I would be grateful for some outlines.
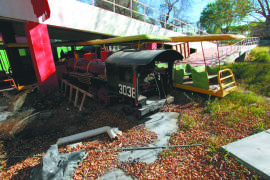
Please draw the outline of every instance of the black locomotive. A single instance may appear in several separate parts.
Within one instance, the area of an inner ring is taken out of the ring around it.
[[[70,59],[66,61],[67,72],[63,73],[63,78],[73,83],[79,84],[85,88],[100,102],[105,105],[111,105],[117,103],[125,104],[124,108],[126,112],[133,112],[137,119],[144,115],[161,107],[166,103],[170,103],[174,101],[174,98],[170,94],[173,88],[173,68],[175,60],[182,60],[183,56],[178,52],[174,50],[131,50],[127,50],[119,51],[111,55],[111,52],[105,51],[101,52],[101,59],[96,59],[95,54],[91,53],[86,54],[86,58],[78,59]]]

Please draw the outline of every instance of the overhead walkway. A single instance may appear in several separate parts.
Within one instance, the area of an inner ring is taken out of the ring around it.
[[[77,41],[96,39],[102,39],[110,37],[135,35],[142,34],[149,34],[169,36],[176,36],[183,35],[191,31],[198,31],[196,28],[183,22],[179,27],[175,26],[172,31],[163,27],[168,25],[163,25],[161,28],[161,23],[156,20],[152,24],[148,21],[142,21],[146,18],[139,20],[133,17],[130,17],[103,9],[95,6],[91,4],[87,4],[76,0],[46,0],[42,1],[40,0],[34,1],[28,0],[24,1],[10,0],[8,1],[0,1],[0,25],[4,21],[11,22],[15,30],[16,36],[25,37],[24,28],[24,22],[29,21],[40,23],[48,25],[48,31],[51,39],[57,39]],[[26,41],[25,38],[21,38],[16,41]],[[43,5],[47,1],[47,6]],[[181,31],[179,28],[181,25]]]

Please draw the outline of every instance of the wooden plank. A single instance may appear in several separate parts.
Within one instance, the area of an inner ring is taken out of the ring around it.
[[[77,87],[76,92],[74,104],[75,108],[77,105],[78,97],[79,93],[79,89]]]
[[[91,98],[92,98],[95,96],[91,94],[84,90],[83,90],[76,86],[70,83],[65,80],[62,79],[61,83],[65,85],[64,88],[65,86],[65,94],[63,95],[66,95],[66,92],[67,86],[70,86],[70,88],[69,101],[73,102],[72,101],[72,92],[74,88],[76,91],[75,98],[74,103],[73,101],[74,106],[79,108],[79,111],[81,111],[83,107],[84,102],[86,97],[87,96]],[[83,96],[82,100],[79,107],[78,105],[77,105],[79,97],[79,95],[80,91],[83,95]],[[61,85],[61,88],[63,88],[63,85]]]
[[[72,91],[73,89],[71,85],[70,87],[70,92],[69,97],[69,101],[72,101]]]
[[[79,111],[81,111],[83,107],[84,101],[85,101],[86,93],[84,93],[83,96],[79,109]]]

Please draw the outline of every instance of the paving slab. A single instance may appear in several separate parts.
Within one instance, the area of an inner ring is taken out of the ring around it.
[[[270,129],[265,131],[242,139],[224,146],[221,147],[226,150],[232,155],[238,159],[249,168],[250,168],[256,171],[265,179],[270,179]]]
[[[177,130],[177,119],[179,115],[178,113],[172,112],[160,112],[147,117],[146,117],[141,121],[144,122],[144,123],[147,130],[154,132],[157,134],[157,140],[149,145],[149,147],[165,146],[168,144],[170,137],[171,134]],[[119,160],[122,161],[127,161],[136,160],[148,163],[152,163],[157,159],[158,155],[162,150],[161,148],[159,149],[138,150],[122,152],[119,155]]]
[[[98,179],[96,180],[136,180],[136,178],[131,176],[127,176],[121,169],[116,168],[107,172],[102,176],[98,177]]]
[[[179,114],[174,112],[159,112],[152,115],[143,118],[138,124],[145,124],[146,129],[156,133],[157,135],[157,140],[149,145],[148,147],[166,146],[168,143],[172,132],[176,131],[178,126],[177,125],[177,121]],[[121,161],[139,161],[149,163],[147,164],[152,163],[157,159],[158,155],[162,150],[161,148],[159,149],[137,150],[121,152],[117,158]],[[98,180],[130,180],[137,179],[131,176],[127,176],[121,169],[116,168],[112,170],[107,172],[102,176],[99,177]]]

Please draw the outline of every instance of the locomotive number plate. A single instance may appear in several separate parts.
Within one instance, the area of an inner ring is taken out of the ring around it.
[[[119,90],[119,94],[120,94],[133,98],[135,98],[135,89],[133,87],[121,84],[118,84]]]

